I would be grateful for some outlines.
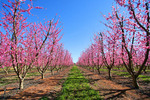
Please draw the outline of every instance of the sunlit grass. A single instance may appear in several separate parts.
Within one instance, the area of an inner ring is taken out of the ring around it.
[[[101,99],[99,95],[99,92],[92,89],[91,89],[87,79],[86,80],[82,73],[80,73],[80,71],[75,65],[71,70],[69,76],[65,82],[64,82],[61,93],[60,93],[58,98],[56,99],[59,100],[99,100]]]
[[[35,76],[39,76],[41,74],[37,72],[29,72],[31,73],[27,73],[26,77]]]
[[[100,71],[107,72],[107,69],[102,69],[101,67]]]
[[[0,86],[4,86],[15,82],[17,81],[17,77],[3,77],[5,78],[1,78],[0,81]]]
[[[18,78],[17,75],[12,75],[14,76],[8,76],[0,78],[0,86],[4,86],[9,84],[17,82]],[[37,72],[31,72],[27,73],[27,74],[25,79],[30,77],[33,76],[39,76],[41,74]],[[8,73],[8,75],[9,75],[9,74]]]
[[[113,71],[111,72],[117,75],[126,77],[130,77],[129,73],[127,72],[115,71]]]
[[[125,70],[125,68],[121,68],[117,71],[112,70],[111,72],[117,75],[125,77],[131,77],[128,72],[123,71],[121,70]],[[138,79],[142,80],[146,82],[150,82],[150,76],[143,75],[139,75],[138,78]],[[106,69],[100,69],[100,71],[106,72],[108,70]],[[112,69],[118,69],[116,67]],[[150,72],[150,70],[147,70],[147,72]]]
[[[139,79],[142,79],[143,81],[150,82],[150,76],[143,75],[139,75]]]

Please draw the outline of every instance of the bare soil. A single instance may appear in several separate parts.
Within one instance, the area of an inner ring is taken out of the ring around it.
[[[84,68],[80,67],[78,67],[87,79],[89,80],[91,88],[92,88],[97,91],[99,91],[101,97],[107,100],[150,100],[149,91],[150,93],[150,87],[148,83],[141,83],[141,81],[139,81],[140,85],[140,89],[137,90],[132,88],[131,84],[131,80],[128,79],[130,78],[125,78],[120,76],[114,75],[113,76],[112,80],[108,80],[107,77],[107,73],[102,71],[100,75],[96,73],[98,72],[92,72]],[[50,100],[54,100],[61,90],[62,86],[63,81],[64,82],[68,75],[69,71],[72,67],[69,67],[62,71],[57,73],[56,71],[54,75],[49,75],[49,73],[47,73],[45,79],[40,79],[40,77],[33,77],[33,76],[26,80],[24,86],[25,84],[25,89],[21,90],[22,91],[18,90],[16,86],[18,83],[11,84],[7,85],[7,87],[5,97],[6,99],[11,100],[17,99],[26,100],[37,100],[42,97],[45,96],[47,96]],[[0,89],[0,99],[1,99],[5,98],[3,97],[4,92],[2,91],[5,89]]]
[[[135,90],[137,89],[132,89],[132,87],[128,87],[128,86],[122,84],[124,84],[128,83],[127,85],[132,84],[130,84],[130,80],[126,79],[122,79],[122,77],[117,76],[111,80],[108,80],[106,76],[107,76],[107,73],[104,73],[104,72],[100,74],[100,75],[95,72],[92,72],[86,69],[79,67],[79,68],[86,77],[87,78],[89,79],[91,87],[96,90],[99,91],[100,94],[104,99],[109,100],[113,100],[111,99],[116,100],[150,100],[150,96],[142,93],[142,92],[138,92],[141,91],[141,90],[139,89]],[[143,83],[143,87],[146,86]],[[148,90],[147,93],[149,92]],[[141,87],[141,83],[140,86]],[[144,90],[142,90],[143,92]],[[116,80],[118,81],[115,81]],[[142,88],[143,89],[145,88]]]
[[[65,78],[65,77],[68,73],[71,68],[70,66],[69,68],[67,68],[59,72],[55,71],[54,74],[54,75],[49,74],[51,73],[46,73],[45,75],[45,79],[42,80],[40,76],[36,77],[34,76],[28,77],[30,78],[25,79],[24,84],[24,88],[23,90],[19,90],[18,87],[18,83],[15,83],[4,86],[0,88],[0,99],[4,99],[4,98],[8,100],[14,100],[18,99],[25,100],[36,100],[42,97],[43,96],[48,96],[49,98],[53,98],[55,97],[57,92],[61,90],[61,80]],[[5,89],[5,94],[4,92]],[[6,90],[5,88],[6,86]]]

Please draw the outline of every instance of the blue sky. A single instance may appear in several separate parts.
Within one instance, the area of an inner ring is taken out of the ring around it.
[[[85,50],[91,44],[94,33],[95,34],[98,32],[102,31],[105,29],[104,25],[100,23],[100,21],[104,21],[104,19],[101,14],[102,12],[105,16],[106,15],[110,12],[111,12],[111,7],[114,1],[115,0],[33,0],[34,6],[39,6],[47,9],[33,10],[30,12],[34,15],[32,16],[30,16],[28,20],[32,22],[41,22],[45,20],[43,19],[49,20],[55,17],[57,12],[57,17],[60,16],[60,20],[62,24],[63,28],[63,30],[60,34],[64,34],[63,37],[60,42],[64,44],[64,48],[68,50],[72,55],[73,61],[76,62],[77,62],[78,58],[84,49]],[[5,2],[7,1],[5,0],[0,0],[0,1]],[[28,3],[29,0],[27,0]],[[0,6],[1,8],[3,7],[1,6]]]

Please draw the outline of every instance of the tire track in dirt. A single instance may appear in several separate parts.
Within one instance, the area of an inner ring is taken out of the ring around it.
[[[52,100],[55,98],[57,93],[61,91],[62,85],[60,81],[67,76],[69,71],[72,67],[70,67],[68,68],[63,71],[59,72],[59,74],[57,75],[52,76],[48,78],[43,79],[43,82],[38,84],[39,85],[34,85],[25,89],[21,92],[12,97],[9,98],[9,100],[19,99],[24,100],[37,100],[43,96],[46,96]]]
[[[124,87],[111,81],[104,78],[99,75],[89,71],[90,70],[85,69],[81,67],[77,67],[80,69],[87,79],[89,79],[90,83],[90,86],[94,89],[100,92],[100,96],[101,96],[106,100],[106,99],[108,100],[112,99],[111,100],[113,99],[118,100],[150,100],[150,98],[146,97],[148,96],[142,95],[137,94],[135,90],[128,87]]]

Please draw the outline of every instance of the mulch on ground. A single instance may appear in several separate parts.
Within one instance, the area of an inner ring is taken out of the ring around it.
[[[103,98],[108,100],[112,99],[117,100],[150,100],[150,99],[147,95],[143,95],[139,93],[135,92],[137,91],[129,87],[123,86],[105,78],[95,73],[83,68],[79,67],[79,68],[86,77],[87,78],[89,79],[91,87],[96,90],[100,92],[100,94]]]

